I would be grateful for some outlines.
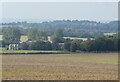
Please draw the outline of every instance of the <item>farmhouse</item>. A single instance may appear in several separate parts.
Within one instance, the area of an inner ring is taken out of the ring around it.
[[[9,44],[9,50],[18,50],[19,48],[19,44]]]

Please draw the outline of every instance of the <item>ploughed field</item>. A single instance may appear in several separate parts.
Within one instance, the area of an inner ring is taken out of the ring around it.
[[[2,79],[4,80],[8,79],[13,80],[117,80],[118,76],[118,54],[116,53],[81,53],[79,54],[42,54],[24,55],[25,54],[19,55],[3,55],[2,58]]]

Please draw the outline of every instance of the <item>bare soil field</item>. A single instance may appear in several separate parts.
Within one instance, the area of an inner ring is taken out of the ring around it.
[[[3,55],[2,58],[2,79],[5,80],[9,80],[7,79],[14,80],[117,80],[118,78],[118,54],[116,53],[82,53],[78,54],[42,54],[24,55]]]

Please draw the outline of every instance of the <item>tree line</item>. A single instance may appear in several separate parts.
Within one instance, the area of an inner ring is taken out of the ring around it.
[[[69,51],[75,52],[78,51],[85,51],[90,52],[95,51],[93,52],[98,51],[118,51],[120,44],[117,43],[120,42],[120,39],[113,38],[109,38],[104,36],[102,36],[95,39],[96,40],[91,40],[89,39],[85,41],[79,40],[73,40],[69,41],[71,40],[65,42],[64,48]]]
[[[118,47],[120,46],[118,43],[118,39],[114,38],[115,39],[111,38],[113,39],[103,36],[101,37],[94,39],[96,40],[91,40],[89,39],[85,41],[80,40],[76,40],[66,39],[64,41],[64,45],[61,46],[59,43],[55,42],[51,43],[49,42],[39,41],[33,42],[29,44],[25,43],[21,43],[21,49],[34,50],[63,50],[73,52],[85,51],[90,52],[95,51],[93,52],[98,51],[118,51]]]
[[[21,32],[21,34],[26,35],[27,35],[27,33],[30,28],[34,28],[45,31],[46,33],[47,31],[47,35],[50,35],[54,33],[55,29],[64,29],[63,34],[65,35],[63,36],[70,37],[74,37],[89,38],[94,38],[102,35],[103,33],[108,32],[117,32],[118,30],[118,21],[113,21],[106,23],[99,22],[93,21],[83,20],[79,21],[81,20],[57,20],[53,21],[49,21],[38,23],[31,23],[23,22],[3,23],[2,25],[3,29],[7,27],[14,27],[18,28]],[[2,34],[1,31],[0,34]]]
[[[52,35],[51,36],[51,41],[53,42],[48,41],[48,36],[46,32],[44,31],[39,30],[35,28],[33,29],[34,28],[29,29],[27,33],[28,39],[28,40],[29,41],[20,43],[20,40],[21,34],[19,29],[11,27],[10,29],[10,27],[3,30],[3,37],[2,46],[6,47],[7,46],[10,44],[18,44],[20,45],[20,49],[25,50],[62,50],[74,52],[81,51],[85,51],[89,52],[94,51],[118,51],[118,48],[120,45],[118,44],[120,40],[119,41],[118,35],[115,35],[111,37],[105,36],[103,36],[95,38],[95,40],[92,40],[88,38],[89,39],[85,41],[81,40],[74,40],[62,38],[64,37],[63,29],[56,29]]]

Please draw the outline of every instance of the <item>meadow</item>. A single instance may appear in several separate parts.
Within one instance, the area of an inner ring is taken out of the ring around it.
[[[2,58],[2,79],[5,80],[9,80],[7,79],[14,80],[117,80],[118,78],[118,54],[116,53],[83,53],[75,54],[71,53],[73,54],[45,54],[21,55],[3,55]]]
[[[29,54],[27,55],[32,54],[51,54],[49,53],[53,54],[57,54],[62,53],[60,54],[65,53],[69,53],[64,51],[58,50],[7,50],[3,49],[5,50],[0,50],[0,53],[5,54],[10,54],[8,55],[12,54],[10,55],[15,54]]]

